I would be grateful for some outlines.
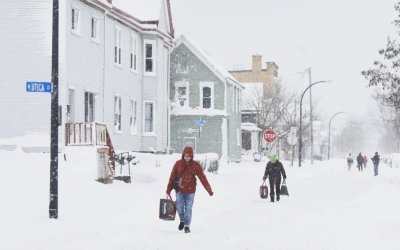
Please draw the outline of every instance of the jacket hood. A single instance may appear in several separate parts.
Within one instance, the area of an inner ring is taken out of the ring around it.
[[[184,159],[184,154],[188,154],[190,156],[190,160],[193,160],[193,148],[188,146],[184,147],[182,154],[182,159]]]

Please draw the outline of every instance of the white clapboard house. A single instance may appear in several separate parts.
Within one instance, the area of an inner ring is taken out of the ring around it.
[[[132,0],[130,4],[136,11],[151,6],[158,6],[153,19],[143,20],[115,6],[112,0],[59,0],[59,7],[59,145],[60,149],[67,145],[91,143],[96,135],[97,142],[107,144],[111,142],[116,150],[164,152],[168,150],[169,112],[168,108],[169,74],[169,54],[173,45],[174,33],[169,0]],[[36,133],[50,134],[50,93],[28,92],[26,88],[27,82],[51,82],[52,11],[53,0],[0,0],[0,7],[0,144],[2,139]],[[159,4],[148,5],[155,1]]]

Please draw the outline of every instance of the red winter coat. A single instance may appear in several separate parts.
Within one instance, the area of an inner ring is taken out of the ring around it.
[[[193,149],[190,147],[185,147],[182,154],[182,159],[178,160],[174,165],[171,173],[167,187],[166,193],[169,195],[173,188],[174,182],[176,176],[181,176],[179,188],[179,192],[186,194],[193,193],[196,191],[196,175],[204,187],[211,196],[213,193],[212,189],[204,173],[202,166],[197,162],[193,160]],[[184,159],[184,154],[190,154],[190,160],[187,165]]]

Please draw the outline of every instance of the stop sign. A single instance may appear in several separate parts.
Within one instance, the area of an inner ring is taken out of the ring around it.
[[[271,129],[267,129],[269,130],[264,131],[263,136],[265,141],[267,142],[271,142],[275,141],[276,137],[277,136],[275,131]]]

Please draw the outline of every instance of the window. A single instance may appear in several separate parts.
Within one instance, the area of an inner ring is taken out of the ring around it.
[[[214,108],[213,96],[213,92],[214,86],[213,88],[213,83],[209,82],[201,82],[200,85],[200,106],[203,108],[207,109]]]
[[[114,63],[120,65],[121,65],[121,30],[119,27],[115,27],[114,34]]]
[[[137,134],[137,125],[136,127],[137,121],[137,101],[132,99],[131,98],[130,105],[130,133],[133,134]]]
[[[130,53],[130,66],[131,70],[135,71],[136,73],[137,69],[137,37],[135,35],[131,35],[131,39],[130,44],[131,44]]]
[[[97,18],[93,17],[91,19],[91,37],[93,41],[98,41],[98,30],[99,22]]]
[[[144,105],[144,126],[144,132],[146,133],[150,133],[154,132],[154,103],[152,102],[145,102]]]
[[[90,92],[85,92],[85,121],[86,123],[95,121],[95,94]]]
[[[175,102],[180,106],[189,106],[189,99],[188,86],[188,82],[182,81],[184,82],[176,82],[175,85],[176,92],[175,95]]]
[[[188,56],[184,54],[179,54],[181,55],[176,55],[175,59],[176,63],[176,73],[188,73],[188,66],[187,62],[188,60]]]
[[[121,96],[115,96],[114,99],[114,130],[119,132],[120,130],[121,132]]]
[[[149,40],[145,41],[144,49],[144,53],[145,57],[144,64],[145,73],[152,75],[156,74],[155,73],[155,42],[153,41],[147,41]]]
[[[74,7],[71,10],[71,29],[74,33],[79,34],[80,32],[80,10]]]

